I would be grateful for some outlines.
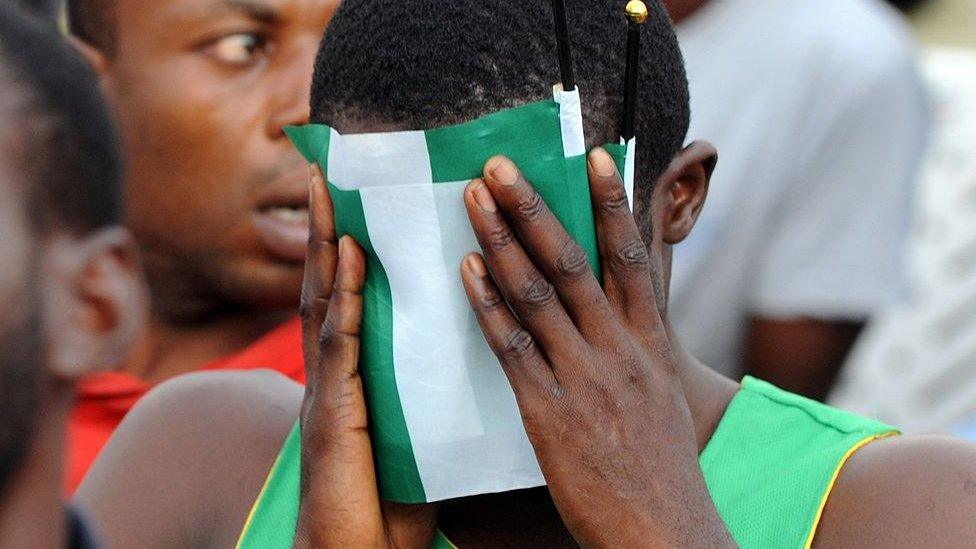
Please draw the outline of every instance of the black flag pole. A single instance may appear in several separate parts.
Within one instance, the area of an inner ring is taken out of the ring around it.
[[[623,115],[621,136],[626,143],[635,136],[635,126],[637,99],[637,83],[639,78],[640,44],[640,29],[646,20],[648,13],[647,7],[642,0],[630,0],[627,4],[625,10],[628,21],[628,35],[626,57],[626,64],[624,80],[624,94]]]
[[[558,51],[561,81],[564,91],[572,91],[576,88],[573,65],[571,43],[569,39],[567,15],[564,0],[552,0]]]

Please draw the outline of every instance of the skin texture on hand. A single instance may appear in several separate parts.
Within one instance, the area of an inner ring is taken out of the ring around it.
[[[307,382],[301,415],[302,446],[301,503],[295,546],[312,548],[381,547],[429,547],[435,533],[436,507],[427,505],[404,505],[380,502],[368,429],[366,406],[358,366],[365,274],[365,254],[352,238],[347,236],[336,242],[331,201],[320,169],[313,166],[310,188],[311,225],[302,298],[303,343],[307,372]]]
[[[695,431],[651,281],[649,255],[632,216],[622,182],[610,156],[600,148],[590,154],[589,173],[604,280],[602,288],[588,266],[586,255],[565,231],[541,198],[509,160],[497,156],[486,163],[485,178],[473,181],[465,193],[466,207],[484,255],[472,254],[463,261],[462,276],[469,299],[488,342],[499,359],[513,387],[526,428],[560,515],[577,542],[585,546],[733,546],[710,498],[698,462]]]

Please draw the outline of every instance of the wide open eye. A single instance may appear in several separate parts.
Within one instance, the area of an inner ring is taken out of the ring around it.
[[[206,49],[207,53],[221,63],[238,66],[246,66],[252,64],[262,55],[267,53],[268,45],[264,37],[254,33],[239,33],[220,38],[214,42]]]

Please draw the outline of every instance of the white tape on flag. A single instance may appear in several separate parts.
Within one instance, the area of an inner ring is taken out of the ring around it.
[[[565,157],[570,158],[585,154],[586,150],[583,128],[583,123],[579,91],[578,87],[570,92],[563,91],[560,84],[553,87],[554,101],[560,105],[560,120],[562,132],[562,139]]]
[[[348,190],[428,183],[432,182],[432,172],[425,134],[421,131],[416,131],[370,134],[342,135],[332,129],[330,137],[327,177],[330,183],[343,190]]]
[[[636,139],[635,137],[629,140],[626,144],[627,148],[624,174],[622,175],[626,193],[627,194],[631,210],[633,212],[634,205],[635,164]]]

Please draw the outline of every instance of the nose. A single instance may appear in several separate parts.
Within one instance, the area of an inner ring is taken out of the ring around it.
[[[310,91],[318,42],[303,43],[289,59],[271,99],[276,105],[269,122],[269,135],[275,139],[284,137],[284,127],[291,125],[301,125],[309,123],[310,113]]]

